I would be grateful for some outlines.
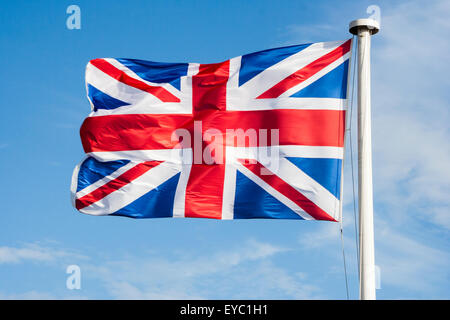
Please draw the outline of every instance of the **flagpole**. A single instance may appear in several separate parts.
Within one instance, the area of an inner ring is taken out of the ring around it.
[[[375,275],[374,238],[373,215],[372,162],[371,129],[371,102],[370,79],[370,52],[371,36],[379,31],[379,23],[371,19],[359,19],[351,22],[349,26],[350,33],[356,35],[358,39],[357,61],[358,65],[358,192],[359,214],[359,235],[360,257],[359,292],[361,300],[376,300]]]

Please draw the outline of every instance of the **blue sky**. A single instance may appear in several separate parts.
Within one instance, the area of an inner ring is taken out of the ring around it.
[[[267,220],[233,221],[212,221],[200,219],[164,219],[136,220],[119,217],[94,217],[77,213],[70,204],[69,189],[72,171],[83,155],[78,129],[91,108],[85,96],[84,67],[89,60],[100,57],[123,57],[168,62],[215,62],[258,50],[279,46],[350,38],[347,27],[350,20],[368,16],[365,9],[373,3],[381,8],[381,31],[373,38],[372,67],[374,178],[376,262],[381,272],[381,288],[376,292],[379,299],[449,299],[450,160],[449,135],[449,53],[450,7],[447,1],[430,1],[425,8],[419,1],[342,1],[337,7],[334,1],[258,1],[3,1],[0,5],[0,34],[2,70],[0,89],[3,113],[0,122],[1,183],[0,244],[0,299],[18,298],[81,299],[201,298],[212,299],[346,299],[345,283],[338,223]],[[357,299],[358,293],[350,156],[347,152],[344,183],[344,237],[348,271],[350,298]],[[66,268],[73,263],[81,267],[81,290],[68,290]],[[73,3],[81,8],[81,30],[68,30],[66,8]]]

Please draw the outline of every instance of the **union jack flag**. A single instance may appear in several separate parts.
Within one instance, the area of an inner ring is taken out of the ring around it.
[[[160,63],[141,60],[104,58],[91,60],[86,67],[86,88],[92,110],[81,126],[80,134],[86,156],[74,170],[71,188],[73,206],[81,212],[94,215],[113,215],[140,218],[175,217],[190,217],[224,219],[271,218],[338,221],[340,216],[341,180],[344,143],[348,74],[352,43],[347,40],[298,45],[266,50],[233,58],[224,62],[209,64],[187,63]],[[270,155],[270,161],[263,159],[262,155]]]

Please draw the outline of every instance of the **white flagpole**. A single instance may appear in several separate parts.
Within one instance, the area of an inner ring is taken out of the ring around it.
[[[379,23],[371,19],[359,19],[351,22],[349,28],[350,33],[357,35],[358,39],[357,61],[358,65],[358,181],[359,225],[360,264],[359,285],[360,300],[376,300],[375,274],[374,239],[373,215],[372,162],[371,129],[370,63],[370,50],[371,36],[379,31]]]

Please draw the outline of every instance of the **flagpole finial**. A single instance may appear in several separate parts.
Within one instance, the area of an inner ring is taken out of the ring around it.
[[[357,35],[360,28],[365,28],[369,30],[372,35],[376,34],[379,30],[380,26],[379,22],[373,19],[369,19],[365,18],[367,19],[361,19],[353,20],[349,25],[349,32],[355,35]]]

